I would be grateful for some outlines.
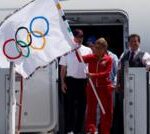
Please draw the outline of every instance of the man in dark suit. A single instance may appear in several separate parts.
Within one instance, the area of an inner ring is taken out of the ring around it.
[[[129,47],[121,56],[119,61],[118,70],[117,86],[118,92],[116,92],[116,105],[115,112],[116,110],[114,117],[115,130],[115,134],[124,134],[123,117],[123,107],[124,89],[124,68],[126,63],[128,63],[129,67],[147,67],[145,68],[149,70],[150,66],[150,54],[141,50],[140,47],[140,36],[137,34],[131,34],[128,38],[129,43]]]

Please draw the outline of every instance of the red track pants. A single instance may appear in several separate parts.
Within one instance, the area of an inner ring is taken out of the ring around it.
[[[112,121],[113,110],[112,93],[112,87],[110,84],[109,86],[105,86],[97,87],[96,89],[106,113],[105,115],[101,113],[100,118],[100,125],[98,129],[99,133],[100,134],[110,134],[111,125]],[[96,126],[96,117],[97,105],[97,101],[92,89],[91,88],[90,84],[88,84],[87,87],[87,107],[86,124],[86,131],[88,131],[88,127],[92,124]]]

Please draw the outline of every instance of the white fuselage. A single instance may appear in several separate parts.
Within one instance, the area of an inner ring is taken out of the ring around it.
[[[106,0],[63,0],[65,1],[61,1],[63,9],[66,10],[70,11],[75,10],[86,10],[90,11],[97,10],[121,10],[125,11],[128,15],[129,23],[129,34],[132,33],[138,33],[141,37],[141,47],[142,49],[150,52],[149,46],[150,40],[149,36],[150,34],[150,25],[149,27],[150,22],[150,18],[149,16],[150,10],[149,5],[150,7],[150,1],[148,0]],[[5,11],[5,14],[4,14],[0,15],[0,21],[1,20],[12,10],[20,7],[32,0],[12,0],[14,1],[7,0],[3,0],[3,2],[1,2],[0,9],[0,14],[1,14],[1,11],[4,10],[9,9],[9,11]]]

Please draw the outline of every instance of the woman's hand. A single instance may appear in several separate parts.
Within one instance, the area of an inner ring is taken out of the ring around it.
[[[92,73],[86,73],[87,78],[90,78],[94,75]]]

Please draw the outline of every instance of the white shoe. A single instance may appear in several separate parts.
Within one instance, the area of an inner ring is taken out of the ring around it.
[[[73,131],[66,133],[68,134],[75,134],[72,132]]]
[[[87,132],[89,133],[85,133],[87,134],[91,134],[91,132]],[[94,134],[98,134],[98,132],[94,132]],[[93,134],[93,133],[92,132],[92,134]]]

